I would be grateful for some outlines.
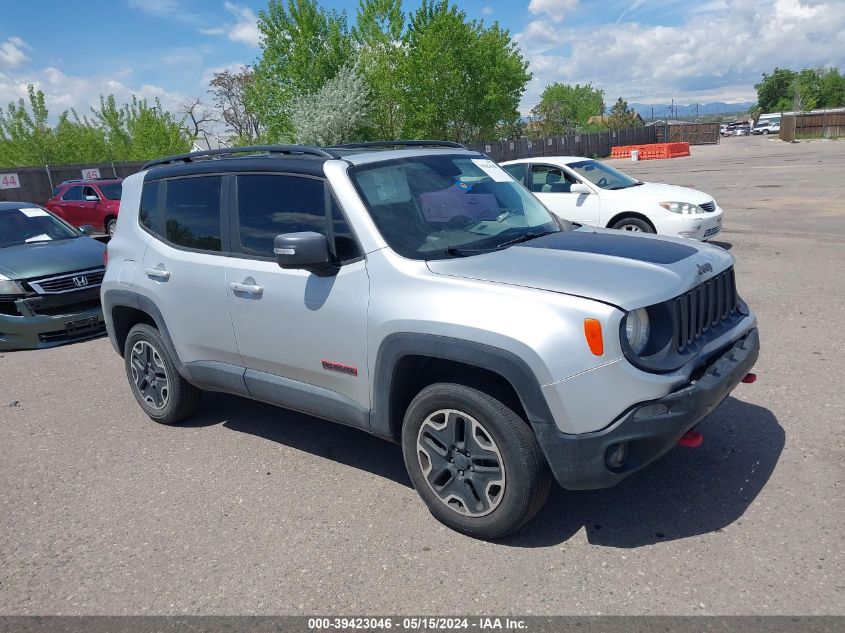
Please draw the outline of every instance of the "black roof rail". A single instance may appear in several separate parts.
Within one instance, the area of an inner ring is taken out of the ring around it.
[[[391,141],[377,141],[334,145],[327,149],[357,149],[403,147],[435,147],[462,149],[467,149],[465,145],[456,142],[432,140],[395,140]]]
[[[198,158],[209,157],[219,157],[245,153],[265,153],[271,155],[299,155],[326,158],[339,158],[337,154],[329,150],[303,145],[257,145],[229,148],[218,148],[182,154],[152,160],[147,162],[142,166],[142,171],[154,166],[178,163],[189,163]]]

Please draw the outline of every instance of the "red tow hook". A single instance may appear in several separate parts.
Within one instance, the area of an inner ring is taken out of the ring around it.
[[[694,448],[699,447],[703,441],[703,435],[695,430],[689,430],[677,441],[677,445],[685,447]]]
[[[744,377],[742,378],[741,382],[743,383],[750,384],[755,382],[758,376],[754,373],[749,373]]]

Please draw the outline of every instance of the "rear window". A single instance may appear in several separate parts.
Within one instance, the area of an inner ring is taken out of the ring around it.
[[[203,176],[150,182],[144,185],[139,213],[139,222],[152,232],[175,246],[193,249],[218,252],[222,250],[221,225],[221,200],[222,176]]]
[[[99,187],[101,192],[106,199],[111,200],[120,200],[122,193],[122,184],[118,184],[102,185]]]

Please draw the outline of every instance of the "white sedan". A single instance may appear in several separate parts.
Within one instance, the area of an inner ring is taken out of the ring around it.
[[[504,162],[500,164],[508,173],[527,187],[554,213],[562,218],[579,224],[639,232],[644,232],[702,240],[709,240],[719,234],[722,224],[722,210],[711,196],[697,190],[665,184],[641,182],[602,162],[581,157],[535,157]]]

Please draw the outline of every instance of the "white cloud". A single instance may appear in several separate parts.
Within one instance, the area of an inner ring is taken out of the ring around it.
[[[257,18],[253,11],[248,7],[235,4],[227,1],[224,5],[225,9],[235,17],[236,21],[233,25],[230,25],[227,35],[230,40],[243,43],[252,46],[259,46],[261,39],[261,34],[257,26]]]
[[[168,16],[177,13],[181,9],[177,0],[128,0],[129,6],[148,14],[158,16]]]
[[[81,115],[90,113],[90,106],[99,106],[99,96],[113,94],[119,104],[130,101],[132,95],[152,101],[159,97],[164,108],[175,113],[180,103],[185,100],[185,95],[151,84],[145,84],[130,86],[117,77],[94,75],[69,75],[54,67],[48,67],[37,71],[14,76],[0,73],[0,103],[4,107],[9,102],[26,97],[27,85],[32,83],[35,88],[44,92],[46,104],[50,112],[50,118],[54,123],[63,111],[74,109]]]
[[[545,85],[557,81],[568,83],[591,83],[605,90],[608,102],[621,95],[629,101],[646,102],[691,101],[730,101],[753,100],[757,97],[753,84],[759,81],[763,72],[771,72],[776,66],[796,69],[819,66],[845,67],[845,3],[834,0],[717,0],[699,7],[709,6],[706,18],[689,7],[687,18],[678,26],[645,25],[630,22],[578,28],[552,25],[538,20],[530,23],[516,37],[534,75],[523,101],[523,110],[528,111],[536,104]]]
[[[579,0],[530,0],[528,9],[532,15],[545,14],[553,21],[557,23],[561,22],[567,13],[571,12],[579,4]]]
[[[0,44],[0,67],[13,68],[20,66],[30,59],[23,51],[23,49],[32,50],[21,38],[15,36],[11,36],[4,42]]]
[[[489,16],[493,15],[494,11],[494,9],[490,6],[484,6],[481,11],[484,16]]]

